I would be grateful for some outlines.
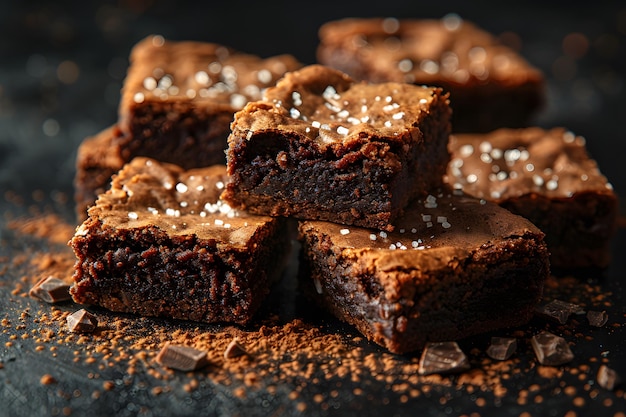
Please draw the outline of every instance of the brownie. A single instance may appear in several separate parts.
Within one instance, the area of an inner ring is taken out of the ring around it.
[[[529,219],[544,232],[551,255],[551,264],[554,270],[570,270],[574,268],[603,268],[608,266],[610,259],[610,241],[616,227],[618,212],[618,199],[610,184],[586,150],[585,139],[562,127],[548,129],[531,127],[520,129],[501,129],[485,134],[456,134],[451,136],[449,146],[452,156],[446,180],[454,187],[476,197],[493,201],[513,212]]]
[[[257,216],[234,210],[218,198],[226,178],[226,166],[219,165],[185,171],[177,166],[138,156],[115,175],[109,190],[98,198],[95,205],[89,208],[88,217],[78,228],[70,244],[77,258],[71,291],[74,301],[81,304],[96,305],[115,311],[204,322],[231,322],[241,324],[249,322],[267,294],[272,282],[279,277],[290,246],[290,236],[285,219]]]
[[[452,110],[452,128],[454,132],[485,132],[501,127],[525,127],[545,102],[545,82],[543,74],[526,60],[515,50],[500,42],[496,37],[475,25],[452,14],[440,19],[350,18],[328,22],[319,28],[318,62],[341,70],[355,78],[378,82],[404,82],[438,86],[449,92]]]
[[[395,231],[390,233],[317,221],[301,221],[299,227],[302,244],[302,276],[304,292],[340,319],[352,324],[369,339],[395,353],[407,353],[423,348],[426,343],[456,340],[484,332],[521,325],[529,321],[542,295],[544,283],[549,273],[548,253],[543,233],[527,219],[513,214],[495,204],[448,190],[416,201],[397,222]]]
[[[106,191],[110,185],[111,177],[120,170],[127,161],[128,156],[119,145],[123,141],[121,132],[117,125],[113,125],[92,136],[86,138],[79,144],[75,161],[74,192],[75,210],[77,218],[81,221],[86,218],[88,206],[93,205],[98,196]]]
[[[449,157],[447,146],[450,129],[450,110],[446,95],[438,88],[399,83],[371,84],[354,80],[342,72],[320,65],[311,65],[285,75],[275,86],[267,89],[263,100],[251,102],[235,115],[228,141],[227,164],[230,180],[222,197],[235,207],[259,214],[328,221],[390,230],[394,221],[411,199],[423,194],[424,190],[442,183]]]

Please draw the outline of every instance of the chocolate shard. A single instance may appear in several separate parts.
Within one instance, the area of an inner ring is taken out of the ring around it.
[[[68,327],[71,332],[82,333],[89,333],[95,331],[98,326],[98,321],[95,316],[84,309],[81,309],[66,317],[67,319]]]
[[[418,374],[423,375],[461,372],[470,369],[469,361],[466,356],[455,341],[449,342],[432,342],[427,344],[422,353],[420,360]]]
[[[567,363],[573,360],[574,356],[570,348],[565,339],[546,331],[544,331],[532,337],[531,342],[533,349],[538,360],[542,365],[557,366]]]
[[[585,312],[579,305],[559,300],[553,300],[547,304],[537,307],[536,312],[541,315],[548,318],[556,320],[561,324],[565,324],[568,320],[571,314],[581,314]]]
[[[48,303],[55,303],[70,300],[71,296],[69,292],[70,286],[62,280],[53,276],[49,276],[40,280],[30,289],[29,294],[30,296],[38,298]]]
[[[510,358],[515,352],[517,348],[517,340],[514,338],[496,337],[492,337],[491,342],[486,352],[488,356],[493,359],[500,360],[505,360]]]
[[[237,338],[236,338],[231,341],[227,347],[224,352],[224,357],[227,359],[231,359],[237,357],[242,356],[247,354],[247,352],[243,346],[242,346]]]
[[[182,371],[191,371],[199,369],[207,365],[208,363],[207,352],[187,346],[179,345],[174,345],[167,342],[158,354],[156,358],[157,362],[163,366]]]
[[[600,386],[605,389],[609,390],[613,390],[620,381],[620,379],[616,371],[610,368],[603,364],[600,367],[597,374],[597,381]]]
[[[601,327],[605,325],[607,323],[608,319],[608,314],[604,311],[588,311],[587,314],[587,318],[590,325],[597,327]]]

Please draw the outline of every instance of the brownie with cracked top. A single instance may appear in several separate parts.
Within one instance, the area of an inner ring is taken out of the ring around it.
[[[404,82],[437,86],[450,93],[450,100],[453,111],[452,126],[454,132],[485,132],[501,127],[525,127],[545,102],[545,77],[515,50],[503,44],[496,37],[472,23],[452,14],[439,19],[350,18],[328,22],[319,28],[318,62],[342,70],[355,78],[378,82]]]
[[[618,199],[611,185],[586,150],[585,139],[562,127],[547,129],[536,127],[520,129],[501,129],[485,134],[456,134],[451,136],[449,147],[452,157],[445,180],[453,187],[476,197],[493,201],[513,212],[529,219],[545,233],[554,271],[588,267],[601,268],[607,267],[611,259],[610,243],[616,227],[618,212]]]
[[[185,171],[176,165],[158,162],[150,158],[137,157],[115,175],[109,190],[100,196],[88,212],[88,218],[78,227],[70,244],[77,257],[71,293],[76,303],[101,306],[116,311],[205,322],[230,322],[242,324],[249,322],[269,291],[271,283],[279,276],[290,247],[290,239],[285,219],[257,216],[234,210],[218,198],[226,180],[226,167],[221,165]]]
[[[228,141],[227,164],[230,180],[222,197],[235,207],[259,214],[321,220],[389,230],[410,200],[423,194],[424,190],[441,185],[449,157],[447,146],[450,129],[450,110],[446,95],[438,88],[398,83],[371,84],[354,80],[342,72],[319,65],[311,65],[289,73],[275,86],[267,89],[263,100],[251,102],[235,115]]]
[[[328,222],[303,221],[298,225],[302,245],[302,284],[305,292],[317,302],[341,319],[353,325],[369,339],[395,353],[404,353],[422,349],[427,342],[456,340],[475,334],[524,324],[532,317],[534,309],[541,298],[545,281],[549,273],[548,253],[543,233],[528,220],[513,214],[495,204],[448,190],[414,202],[404,215],[395,222],[396,228],[392,233],[364,228],[350,227]]]

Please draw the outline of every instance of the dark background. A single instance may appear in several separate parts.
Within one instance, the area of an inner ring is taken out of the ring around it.
[[[586,138],[589,151],[620,195],[626,195],[626,177],[623,173],[626,137],[626,2],[528,2],[412,1],[345,2],[323,0],[310,2],[267,2],[140,0],[101,1],[20,1],[0,0],[0,210],[24,210],[2,202],[1,196],[18,195],[27,200],[34,195],[57,202],[60,215],[73,222],[72,200],[54,199],[60,193],[71,197],[76,147],[83,139],[115,123],[120,92],[128,64],[127,57],[133,45],[149,34],[160,34],[171,40],[196,40],[220,43],[261,56],[291,53],[304,63],[314,63],[318,27],[325,22],[346,17],[366,17],[383,16],[425,18],[440,18],[449,13],[456,13],[500,37],[545,73],[548,83],[548,104],[533,123],[544,127],[563,126]],[[613,241],[614,260],[600,283],[614,295],[612,315],[621,326],[614,331],[607,331],[605,348],[624,379],[626,375],[624,288],[622,282],[626,269],[626,236],[622,227]],[[13,240],[2,224],[0,238],[8,240],[8,250],[0,245],[0,258],[7,258],[28,248],[28,244]],[[562,395],[551,402],[547,392],[545,409],[535,405],[542,415],[563,415],[570,405],[562,405]],[[9,389],[28,387],[28,377],[3,390],[0,385],[0,416],[4,416],[3,401],[14,399]],[[25,375],[32,371],[24,356],[18,356],[0,375],[9,379],[9,369],[20,369]],[[519,415],[522,409],[481,409],[481,415]],[[116,390],[98,406],[126,406]],[[4,306],[16,304],[0,281],[0,313]],[[436,402],[411,411],[415,414],[432,414],[441,408]],[[212,394],[191,406],[189,415],[199,415]],[[41,404],[56,404],[61,400],[38,390]],[[174,413],[176,403],[160,396],[159,404]],[[363,415],[380,415],[383,411],[364,404]],[[590,401],[584,410],[599,415],[605,408],[594,408]],[[7,415],[22,415],[14,402]],[[614,399],[616,409],[626,402],[622,397]],[[458,405],[472,400],[458,394]],[[250,401],[250,415],[261,415]],[[25,299],[18,303],[35,305],[36,301]],[[5,352],[0,344],[0,363]],[[84,382],[79,377],[66,383]],[[13,279],[10,269],[4,280]],[[3,344],[7,336],[2,332],[0,339]],[[583,357],[588,354],[579,350],[577,354]],[[67,375],[74,375],[69,365]]]

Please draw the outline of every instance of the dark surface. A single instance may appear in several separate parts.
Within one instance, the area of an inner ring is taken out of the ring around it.
[[[626,6],[618,2],[555,2],[547,6],[538,1],[515,7],[508,3],[440,2],[421,4],[412,1],[380,2],[366,7],[322,1],[299,4],[292,2],[237,4],[233,2],[173,2],[169,1],[53,2],[4,0],[0,6],[0,208],[4,212],[0,226],[0,320],[8,320],[0,328],[0,415],[247,415],[298,414],[298,408],[290,393],[299,385],[298,401],[307,404],[305,415],[451,415],[468,414],[509,416],[532,415],[613,415],[626,409],[623,385],[611,392],[598,387],[594,376],[602,360],[626,378],[626,338],[623,276],[626,272],[626,233],[620,228],[613,243],[614,260],[606,272],[578,271],[577,282],[551,286],[546,296],[572,301],[609,312],[609,324],[593,329],[582,316],[564,327],[537,317],[522,331],[524,335],[546,329],[563,335],[573,344],[574,362],[555,369],[561,373],[553,379],[541,375],[527,340],[521,341],[516,368],[505,382],[508,394],[496,398],[490,391],[459,389],[457,376],[442,380],[453,384],[417,381],[414,386],[425,394],[405,400],[393,390],[393,383],[368,370],[355,381],[343,374],[323,375],[325,357],[301,359],[303,367],[310,363],[318,366],[310,384],[293,377],[273,381],[271,390],[260,380],[261,389],[250,390],[245,398],[234,394],[239,383],[222,384],[205,377],[191,393],[182,388],[192,377],[178,372],[164,382],[142,369],[130,375],[122,358],[103,368],[74,358],[94,346],[52,341],[39,352],[33,337],[21,338],[24,333],[36,334],[41,325],[33,320],[56,309],[13,292],[17,282],[29,281],[28,260],[43,253],[68,250],[63,244],[18,233],[6,226],[9,218],[33,216],[32,207],[50,210],[67,223],[75,222],[71,196],[75,151],[80,141],[115,122],[119,95],[131,46],[150,33],[160,33],[167,38],[203,40],[227,44],[243,51],[266,56],[287,52],[306,63],[313,63],[317,28],[325,21],[348,16],[440,17],[451,11],[520,46],[520,52],[548,76],[548,105],[535,121],[543,127],[564,126],[587,138],[589,151],[621,196],[626,192],[626,181],[621,160],[626,150],[626,131],[622,125],[626,110]],[[355,331],[309,309],[293,292],[293,267],[270,301],[280,300],[280,309],[266,308],[259,320],[276,313],[282,322],[298,316],[327,334],[345,334],[350,345],[383,358],[386,352],[364,342],[352,342]],[[195,324],[121,317],[134,337],[151,335],[155,329],[195,329]],[[464,351],[480,350],[469,357],[473,369],[482,369],[488,335],[460,342]],[[74,312],[78,307],[70,303],[57,306],[58,311]],[[59,381],[46,386],[39,380],[47,373]],[[398,364],[411,363],[415,356],[393,358]],[[101,319],[114,320],[117,316],[98,310]],[[166,386],[168,391],[154,396],[154,386]],[[111,381],[110,391],[102,389],[104,380]],[[95,353],[101,362],[107,355]],[[59,336],[64,332],[52,326]]]

